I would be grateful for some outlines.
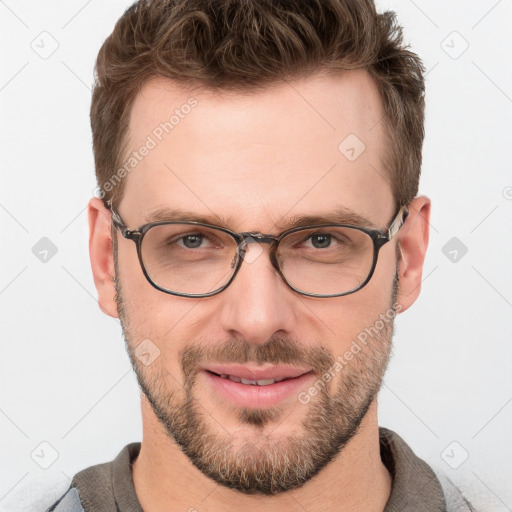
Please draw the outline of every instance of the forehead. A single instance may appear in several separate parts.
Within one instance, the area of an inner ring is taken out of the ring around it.
[[[122,202],[129,222],[139,222],[156,210],[164,208],[180,209],[232,220],[234,230],[271,229],[288,216],[307,215],[324,215],[334,208],[346,208],[370,219],[389,218],[393,209],[393,200],[387,171],[384,167],[386,140],[382,125],[383,109],[377,88],[366,72],[350,71],[337,76],[320,75],[245,93],[179,87],[175,82],[161,78],[148,82],[138,95],[132,108],[125,155],[126,183]]]

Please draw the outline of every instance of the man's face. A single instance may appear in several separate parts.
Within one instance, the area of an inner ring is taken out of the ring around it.
[[[218,295],[205,298],[185,298],[162,293],[151,286],[142,273],[134,244],[117,233],[117,286],[119,313],[137,377],[156,415],[168,433],[201,471],[220,483],[244,492],[274,494],[302,485],[333,459],[353,436],[376,396],[389,356],[393,319],[378,323],[378,333],[354,345],[361,332],[375,326],[383,312],[389,319],[395,300],[396,240],[382,247],[374,276],[366,287],[353,294],[334,298],[312,298],[297,294],[285,284],[269,260],[269,245],[250,244],[246,260],[230,286]],[[131,230],[151,221],[166,219],[166,210],[188,212],[191,221],[201,217],[218,226],[220,218],[232,231],[278,234],[293,222],[294,217],[331,217],[341,210],[367,218],[368,226],[384,230],[396,211],[384,163],[386,142],[381,121],[383,113],[377,89],[364,72],[349,72],[337,77],[319,76],[249,94],[181,90],[163,78],[147,84],[136,99],[131,115],[127,155],[147,143],[149,136],[157,143],[129,174],[118,211]],[[157,128],[193,97],[197,105],[180,110],[179,120],[168,133]],[[139,360],[137,348],[143,341],[149,355]],[[241,378],[264,381],[258,384],[238,382]],[[350,361],[343,357],[347,350],[355,354]]]

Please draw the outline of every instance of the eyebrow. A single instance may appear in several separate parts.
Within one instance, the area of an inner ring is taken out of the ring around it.
[[[185,221],[191,221],[214,225],[226,228],[228,228],[228,222],[221,217],[213,213],[210,215],[201,215],[196,212],[181,209],[161,208],[146,215],[145,220],[148,223],[158,222]]]
[[[374,223],[364,216],[344,207],[338,207],[334,212],[320,215],[293,216],[277,224],[285,230],[304,226],[324,224],[344,224],[373,229],[379,229]]]
[[[288,218],[279,220],[275,224],[277,229],[284,231],[298,227],[326,224],[344,224],[373,229],[379,229],[374,223],[364,216],[342,206],[340,206],[333,212],[316,215],[312,215],[292,216]],[[148,214],[145,218],[146,223],[159,222],[179,222],[181,221],[188,222],[192,221],[221,227],[232,230],[233,221],[231,221],[215,214],[202,215],[192,211],[180,209],[162,208]]]

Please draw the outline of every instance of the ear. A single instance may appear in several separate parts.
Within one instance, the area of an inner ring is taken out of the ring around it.
[[[114,281],[115,273],[111,232],[111,216],[109,211],[99,198],[92,198],[89,203],[88,208],[89,232],[89,249],[91,265],[95,284],[98,294],[98,302],[101,309],[105,314],[114,317],[118,317],[117,305],[115,299],[115,290]]]
[[[409,205],[409,215],[405,223],[399,231],[398,244],[400,250],[401,256],[398,266],[399,280],[399,287],[397,301],[402,307],[400,312],[407,310],[416,300],[419,295],[421,288],[423,266],[429,239],[430,200],[424,196],[417,196]]]

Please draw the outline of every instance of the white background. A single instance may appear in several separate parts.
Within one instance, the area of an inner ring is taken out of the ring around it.
[[[0,0],[0,223],[1,229],[0,274],[0,511],[41,511],[65,490],[73,473],[87,466],[112,459],[126,443],[141,439],[138,389],[125,353],[119,323],[100,313],[88,261],[86,206],[95,185],[88,114],[95,55],[129,1],[72,0],[39,2]],[[483,511],[512,511],[512,387],[510,381],[512,348],[512,174],[511,169],[512,121],[512,1],[380,0],[378,7],[396,9],[408,40],[427,67],[427,128],[421,189],[433,202],[431,239],[422,294],[415,306],[398,319],[394,355],[381,396],[381,424],[398,431],[420,456],[449,475]],[[48,237],[58,250],[45,264],[31,250],[42,237]],[[442,251],[454,236],[468,248],[454,263]],[[57,46],[56,51],[45,59],[37,54]]]

